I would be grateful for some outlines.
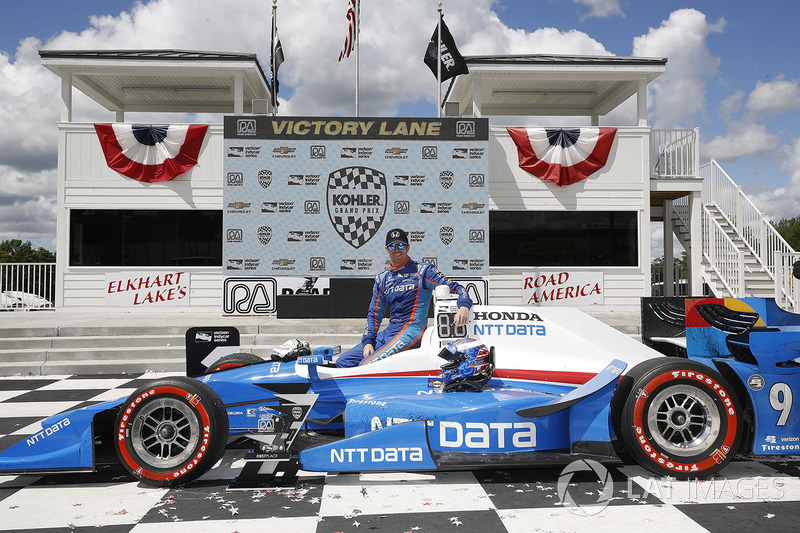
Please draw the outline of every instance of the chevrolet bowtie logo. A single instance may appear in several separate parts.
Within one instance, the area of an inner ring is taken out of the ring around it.
[[[462,205],[462,208],[465,209],[474,210],[479,209],[483,209],[485,204],[480,203],[476,203],[472,202],[474,203],[466,203]]]
[[[391,148],[387,148],[385,151],[386,154],[391,155],[399,155],[407,153],[408,149],[404,148],[397,147],[393,147]]]
[[[251,204],[250,202],[243,202],[239,201],[241,202],[232,202],[228,204],[228,208],[236,209],[240,209],[249,208]]]
[[[289,147],[283,146],[281,147],[277,147],[273,149],[273,153],[285,154],[294,153],[296,149],[292,147]]]
[[[287,266],[291,265],[295,263],[295,260],[285,259],[275,259],[277,260],[273,260],[272,264],[275,265],[284,267]]]

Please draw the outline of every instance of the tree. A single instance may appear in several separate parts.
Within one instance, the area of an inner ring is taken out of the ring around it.
[[[651,283],[662,282],[664,278],[664,267],[665,260],[663,256],[654,258],[651,263]],[[673,257],[673,267],[674,271],[683,272],[687,272],[688,262],[687,251],[681,251],[681,258]]]
[[[20,266],[8,265],[0,268],[0,291],[7,292],[6,297],[20,297],[18,293],[31,293],[52,300],[55,290],[54,264],[56,258],[55,254],[44,248],[34,249],[30,241],[23,242],[18,239],[0,241],[0,265],[12,263],[24,263]]]
[[[773,221],[770,221],[777,231],[795,251],[800,251],[800,215],[797,216],[789,219],[782,219],[776,223]]]
[[[0,263],[51,263],[55,262],[56,257],[54,253],[44,248],[40,247],[34,250],[30,241],[23,242],[18,239],[13,239],[0,242]]]

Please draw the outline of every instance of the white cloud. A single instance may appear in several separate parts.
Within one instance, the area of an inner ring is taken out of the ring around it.
[[[776,221],[782,219],[796,217],[800,211],[800,139],[796,139],[792,146],[785,148],[786,157],[782,167],[791,177],[786,187],[781,187],[772,189],[764,186],[762,190],[755,192],[748,191],[755,205],[769,218]]]
[[[705,118],[706,98],[706,84],[717,76],[721,59],[712,55],[707,46],[707,38],[709,34],[723,31],[725,24],[724,18],[711,25],[704,14],[694,9],[681,9],[671,13],[669,19],[663,21],[658,28],[650,28],[648,33],[634,39],[633,55],[643,57],[668,57],[667,71],[649,85],[652,96],[651,117],[656,128],[678,128],[694,126],[700,120]]]
[[[757,114],[776,115],[793,111],[800,109],[800,87],[797,80],[784,80],[782,77],[770,82],[758,82],[755,88],[748,97],[746,105],[749,110]]]
[[[54,238],[56,230],[56,203],[53,197],[37,196],[32,198],[14,201],[11,205],[3,206],[0,210],[0,240],[15,239],[28,240]]]
[[[589,7],[590,11],[582,15],[583,20],[584,19],[592,17],[605,18],[613,15],[624,16],[619,4],[619,0],[574,0],[576,4],[583,5]]]
[[[741,110],[742,104],[744,97],[744,91],[738,90],[722,100],[719,106],[720,112],[724,120],[728,120],[733,115],[737,113]]]
[[[713,158],[722,161],[735,159],[761,153],[776,151],[780,145],[781,139],[779,135],[770,133],[764,125],[744,121],[728,123],[726,136],[718,136],[711,140],[702,144],[701,149],[701,156],[703,160]]]

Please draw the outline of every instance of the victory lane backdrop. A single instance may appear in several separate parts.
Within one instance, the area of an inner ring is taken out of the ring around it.
[[[487,276],[488,272],[488,119],[451,118],[363,118],[228,116],[224,124],[225,151],[223,225],[223,270],[225,276],[373,276],[386,268],[384,233],[397,226],[408,231],[414,259],[430,262],[451,275]]]

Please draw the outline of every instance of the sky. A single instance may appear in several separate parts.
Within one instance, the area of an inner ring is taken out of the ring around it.
[[[442,10],[459,49],[463,55],[530,54],[614,55],[668,58],[666,72],[648,86],[648,119],[650,126],[667,129],[700,128],[702,164],[714,158],[769,218],[775,221],[800,215],[800,62],[792,59],[800,2],[726,0],[444,0]],[[21,239],[54,251],[56,228],[57,122],[60,116],[59,79],[40,64],[38,50],[101,49],[174,49],[256,53],[268,73],[271,0],[0,0],[0,121],[7,126],[0,128],[0,240]],[[361,21],[360,115],[365,116],[436,116],[436,80],[421,60],[436,23],[437,0],[362,0]],[[346,0],[278,0],[277,23],[286,60],[279,70],[281,115],[354,115],[354,58],[337,62],[347,28]],[[113,122],[114,115],[75,90],[73,122]],[[602,126],[635,125],[635,105],[631,100],[599,121]],[[173,122],[222,122],[219,116],[170,117]],[[165,122],[152,116],[128,113],[125,120]],[[654,246],[661,242],[661,227],[652,226]],[[562,126],[550,116],[537,125]]]

